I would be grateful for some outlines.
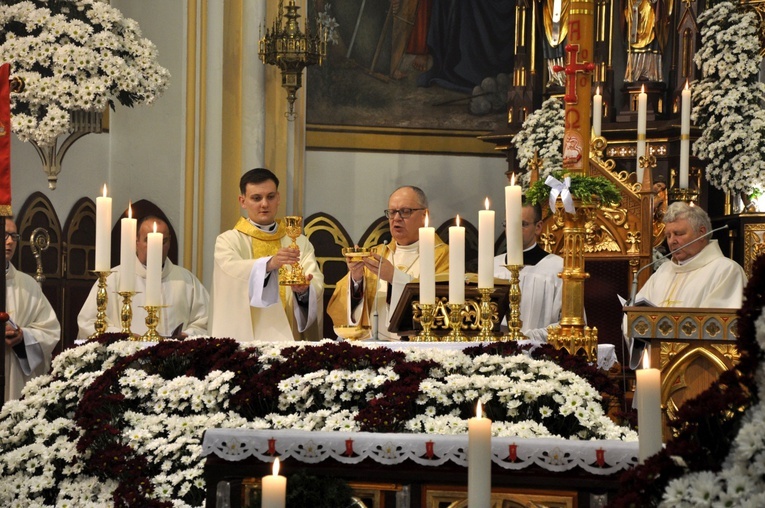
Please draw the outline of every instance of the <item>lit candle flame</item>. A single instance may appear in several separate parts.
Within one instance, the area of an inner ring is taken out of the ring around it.
[[[458,214],[456,217],[456,226],[459,227],[460,225],[460,218]]]
[[[515,185],[515,173],[513,173],[512,172],[511,177],[510,185],[513,186]]]
[[[426,212],[425,217],[424,227],[428,227],[429,225],[429,214],[427,213]]]
[[[131,219],[132,219],[132,204],[133,203],[129,202],[128,213],[128,218]]]
[[[641,93],[645,93],[645,85],[641,85]]]
[[[600,89],[600,85],[599,84],[596,88],[595,96],[596,95],[601,95]]]
[[[642,361],[643,369],[649,369],[650,367],[650,358],[647,350],[643,350],[643,356]]]
[[[686,91],[688,88],[689,90],[689,83],[688,79],[686,79],[685,86]]]
[[[156,220],[153,224],[153,232],[156,233],[157,233],[157,225]]]
[[[476,413],[476,417],[478,418],[482,418],[482,408],[480,400],[479,400],[477,404]]]
[[[107,188],[106,184],[104,184],[103,189],[103,197],[107,197]]]
[[[279,472],[280,463],[278,458],[275,458],[273,465],[272,472],[273,476],[277,476]]]
[[[485,209],[488,210],[489,210],[489,200],[487,196],[485,199]]]

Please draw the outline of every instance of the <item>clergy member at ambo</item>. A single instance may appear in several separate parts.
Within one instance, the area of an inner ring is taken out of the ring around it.
[[[50,369],[52,353],[60,338],[61,328],[54,311],[37,282],[27,274],[17,271],[10,261],[17,247],[19,239],[16,226],[12,219],[7,217],[5,221],[6,287],[6,308],[10,319],[5,326],[5,382],[4,401],[20,398],[24,385],[34,377],[48,373]]]
[[[521,210],[521,218],[524,265],[519,274],[519,280],[521,293],[520,316],[522,323],[521,332],[529,339],[546,343],[548,326],[559,322],[561,313],[562,289],[562,279],[557,275],[563,271],[563,260],[560,256],[546,252],[537,243],[537,239],[542,230],[542,213],[541,206],[524,204]],[[494,264],[494,278],[509,279],[511,274],[505,267],[507,254],[502,254],[495,257]]]
[[[313,247],[302,233],[296,240],[299,249],[290,248],[291,238],[287,236],[284,221],[275,219],[280,200],[278,178],[269,169],[257,168],[245,173],[240,180],[239,204],[247,212],[247,218],[240,217],[234,228],[219,235],[216,241],[214,259],[211,335],[215,337],[228,337],[241,341],[271,341],[318,340],[322,338],[323,296],[323,275],[316,261]],[[305,285],[279,286],[278,273],[280,267],[300,262],[309,283]]]
[[[168,257],[171,242],[170,229],[166,221],[154,216],[145,216],[139,223],[136,238],[136,250],[134,275],[135,283],[131,304],[133,311],[130,329],[134,335],[143,335],[147,332],[146,314],[144,310],[146,286],[146,268],[148,245],[148,235],[153,231],[155,222],[159,233],[163,234],[161,285],[161,303],[157,333],[165,337],[184,338],[188,336],[207,335],[209,295],[202,283],[188,270],[173,263]],[[122,329],[121,317],[122,299],[116,292],[120,289],[121,264],[113,268],[107,279],[107,286],[110,292],[107,302],[106,317],[106,333],[119,333]],[[95,323],[97,316],[97,299],[98,283],[95,282],[78,316],[78,339],[85,339],[95,333]]]
[[[373,316],[377,315],[379,340],[396,340],[398,335],[389,331],[390,315],[395,309],[406,284],[419,277],[419,228],[424,226],[428,207],[427,197],[419,187],[403,186],[394,191],[389,197],[388,206],[384,213],[388,219],[392,239],[392,243],[375,246],[370,255],[361,261],[348,261],[349,273],[338,282],[328,305],[328,313],[335,326],[352,325],[371,326]],[[449,254],[447,245],[436,235],[435,244],[435,274],[448,273]]]
[[[712,230],[710,218],[704,210],[697,206],[691,206],[684,202],[678,201],[669,205],[664,216],[665,234],[670,252],[677,251],[672,254],[671,260],[662,264],[652,275],[636,295],[635,302],[645,300],[659,307],[726,308],[737,309],[741,307],[746,279],[745,272],[739,264],[724,256],[720,249],[716,240],[710,240],[708,235]],[[631,353],[634,361],[640,351],[633,348],[632,341],[628,338]]]

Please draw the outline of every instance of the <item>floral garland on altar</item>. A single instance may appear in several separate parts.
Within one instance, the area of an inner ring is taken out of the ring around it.
[[[33,141],[42,147],[53,145],[59,135],[71,132],[70,112],[79,111],[102,111],[109,105],[113,107],[115,99],[123,105],[151,104],[168,87],[169,71],[158,64],[156,47],[141,35],[140,26],[133,20],[122,16],[121,12],[102,0],[5,0],[0,5],[0,63],[11,62],[13,76],[22,78],[25,83],[24,91],[11,95],[12,129],[22,141]]]
[[[116,506],[201,506],[205,498],[201,441],[205,429],[217,427],[459,434],[467,432],[467,419],[474,415],[474,402],[479,399],[494,422],[493,434],[501,436],[636,440],[635,432],[615,424],[605,413],[610,403],[622,393],[606,374],[578,358],[544,345],[531,351],[511,342],[472,347],[459,352],[412,348],[404,351],[326,341],[318,344],[260,343],[245,346],[231,339],[199,339],[163,342],[149,348],[115,333],[63,352],[54,361],[52,374],[31,380],[21,400],[7,402],[0,412],[0,505],[37,505],[78,506],[112,504]]]
[[[765,97],[765,83],[760,82],[761,46],[758,33],[761,29],[757,14],[745,6],[724,1],[705,10],[698,18],[701,29],[701,46],[694,58],[703,78],[693,86],[694,104],[692,114],[693,121],[702,128],[702,134],[693,145],[693,155],[709,161],[705,171],[706,178],[713,186],[722,190],[750,195],[765,187],[765,160],[762,155],[765,151],[765,110],[761,107]]]

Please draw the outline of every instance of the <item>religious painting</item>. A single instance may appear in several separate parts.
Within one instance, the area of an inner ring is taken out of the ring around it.
[[[508,89],[512,83],[514,42],[515,2],[510,0],[474,0],[470,2],[450,0],[308,0],[308,20],[318,16],[324,26],[330,29],[326,60],[323,65],[308,67],[306,83],[307,103],[307,147],[317,149],[339,149],[407,152],[478,153],[492,154],[496,145],[476,139],[506,126]]]

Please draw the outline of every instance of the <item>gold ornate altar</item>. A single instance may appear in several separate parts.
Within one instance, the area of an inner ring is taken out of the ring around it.
[[[664,422],[664,441],[668,440],[671,436],[667,423],[675,419],[678,409],[683,403],[699,394],[717,379],[721,373],[732,368],[740,358],[735,343],[737,322],[736,309],[659,308],[655,307],[626,307],[627,329],[633,337],[651,343],[650,367],[659,368],[661,373],[661,399]]]

